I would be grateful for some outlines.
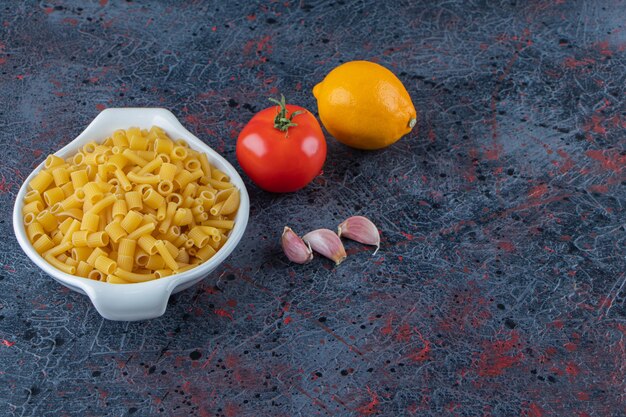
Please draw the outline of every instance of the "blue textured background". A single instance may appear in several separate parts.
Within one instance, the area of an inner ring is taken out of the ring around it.
[[[626,364],[625,270],[626,124],[626,4],[621,1],[533,1],[441,2],[388,1],[177,2],[101,2],[0,2],[0,233],[0,414],[11,416],[368,416],[563,416],[582,417],[625,416]],[[102,320],[85,297],[69,291],[42,274],[20,250],[11,230],[10,211],[22,179],[47,155],[73,139],[104,107],[159,106],[171,109],[190,130],[235,163],[236,134],[255,112],[268,106],[267,97],[284,93],[291,102],[317,110],[310,88],[337,64],[354,59],[369,59],[388,66],[403,80],[420,114],[418,129],[388,150],[368,153],[349,150],[328,136],[329,152],[323,174],[301,193],[271,196],[250,185],[252,212],[247,235],[227,263],[200,285],[172,297],[165,316],[147,322],[121,323]],[[286,263],[277,241],[285,223],[300,232],[330,226],[355,213],[370,216],[382,229],[382,249],[374,258],[365,246],[348,242],[349,259],[338,268],[320,258],[303,267]]]

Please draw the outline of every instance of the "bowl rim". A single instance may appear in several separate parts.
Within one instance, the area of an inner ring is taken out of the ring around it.
[[[249,216],[249,197],[244,183],[236,169],[221,155],[186,129],[169,110],[162,108],[126,107],[128,108],[111,108],[103,110],[94,119],[77,137],[53,154],[63,157],[67,157],[85,143],[91,141],[102,142],[104,137],[93,138],[92,130],[109,129],[111,135],[116,130],[139,125],[143,122],[132,124],[121,122],[116,125],[114,121],[135,117],[153,120],[151,125],[158,125],[153,119],[160,119],[170,126],[159,126],[169,133],[175,131],[174,135],[186,141],[193,150],[206,153],[210,162],[229,175],[231,182],[240,190],[240,204],[235,220],[235,224],[227,242],[212,258],[190,270],[163,278],[140,283],[118,285],[105,282],[95,281],[69,274],[55,268],[36,252],[27,236],[22,213],[24,203],[23,199],[28,190],[28,184],[33,177],[43,169],[46,159],[36,166],[24,181],[16,195],[12,217],[14,232],[22,250],[39,268],[69,288],[87,294],[94,301],[93,296],[100,292],[131,287],[135,292],[159,288],[168,292],[167,297],[175,288],[185,284],[202,275],[209,273],[227,258],[239,243],[245,231]]]

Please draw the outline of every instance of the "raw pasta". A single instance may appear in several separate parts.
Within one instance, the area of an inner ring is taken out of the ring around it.
[[[211,165],[206,155],[190,148],[184,140],[173,141],[161,128],[154,126],[149,130],[134,128],[116,131],[101,144],[89,142],[73,156],[64,159],[54,155],[47,156],[43,169],[29,182],[29,190],[24,199],[23,217],[28,236],[35,250],[52,265],[63,272],[85,278],[116,284],[144,282],[189,270],[211,258],[225,243],[234,225],[234,219],[239,206],[239,192],[224,173]]]

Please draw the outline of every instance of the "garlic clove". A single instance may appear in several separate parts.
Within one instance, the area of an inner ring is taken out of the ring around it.
[[[290,261],[300,264],[304,264],[310,262],[313,257],[312,251],[310,245],[304,243],[302,239],[289,227],[285,226],[281,239],[282,248],[285,254]]]
[[[327,229],[317,229],[306,234],[302,239],[316,252],[334,261],[338,266],[347,256],[345,250],[339,236],[332,231]]]
[[[377,246],[374,256],[377,253],[380,247],[380,236],[377,227],[368,218],[361,216],[354,216],[347,219],[338,226],[338,236],[347,238],[364,244]]]

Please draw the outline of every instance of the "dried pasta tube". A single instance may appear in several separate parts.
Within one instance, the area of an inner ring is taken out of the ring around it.
[[[112,242],[117,243],[123,238],[127,236],[127,232],[123,229],[119,222],[110,222],[104,229],[109,236]]]
[[[89,182],[89,178],[85,169],[80,170],[74,171],[70,173],[70,176],[74,189],[78,189],[83,187],[83,186]]]
[[[157,241],[153,236],[149,235],[142,235],[137,241],[137,245],[141,247],[144,251],[150,255],[152,255],[156,254],[157,250],[157,249],[156,245]]]
[[[51,174],[46,171],[40,171],[29,183],[29,189],[37,191],[42,194],[49,186],[53,182],[53,178]]]
[[[171,255],[167,248],[162,240],[156,242],[155,246],[158,252],[162,257],[164,261],[168,268],[174,270],[172,271],[177,271],[179,268],[178,264]]]
[[[36,190],[32,190],[27,192],[24,198],[24,203],[26,204],[30,203],[34,201],[38,201],[42,204],[44,203],[43,199],[40,193]]]
[[[47,255],[46,257],[45,255],[45,260],[56,268],[68,274],[73,275],[74,275],[76,271],[76,267],[71,265],[66,264],[53,256],[49,255]]]
[[[92,265],[90,265],[81,259],[76,267],[76,275],[87,278],[91,272],[94,268]]]
[[[91,233],[87,235],[87,246],[92,248],[108,246],[109,242],[109,235],[103,231]]]
[[[50,155],[45,159],[44,166],[45,168],[49,170],[52,168],[60,166],[65,164],[65,162],[62,158],[55,155]]]
[[[144,217],[140,213],[134,210],[130,210],[121,222],[121,225],[127,233],[132,233],[141,223]]]
[[[149,207],[157,210],[160,206],[165,205],[165,201],[164,197],[155,190],[151,188],[144,192],[142,197],[145,204]]]
[[[108,275],[114,273],[117,268],[116,262],[106,256],[100,255],[96,260],[94,265],[96,269],[103,273],[104,275]]]
[[[34,241],[33,246],[34,249],[40,254],[45,252],[51,249],[55,246],[55,244],[49,236],[45,234],[42,234],[38,239]]]

